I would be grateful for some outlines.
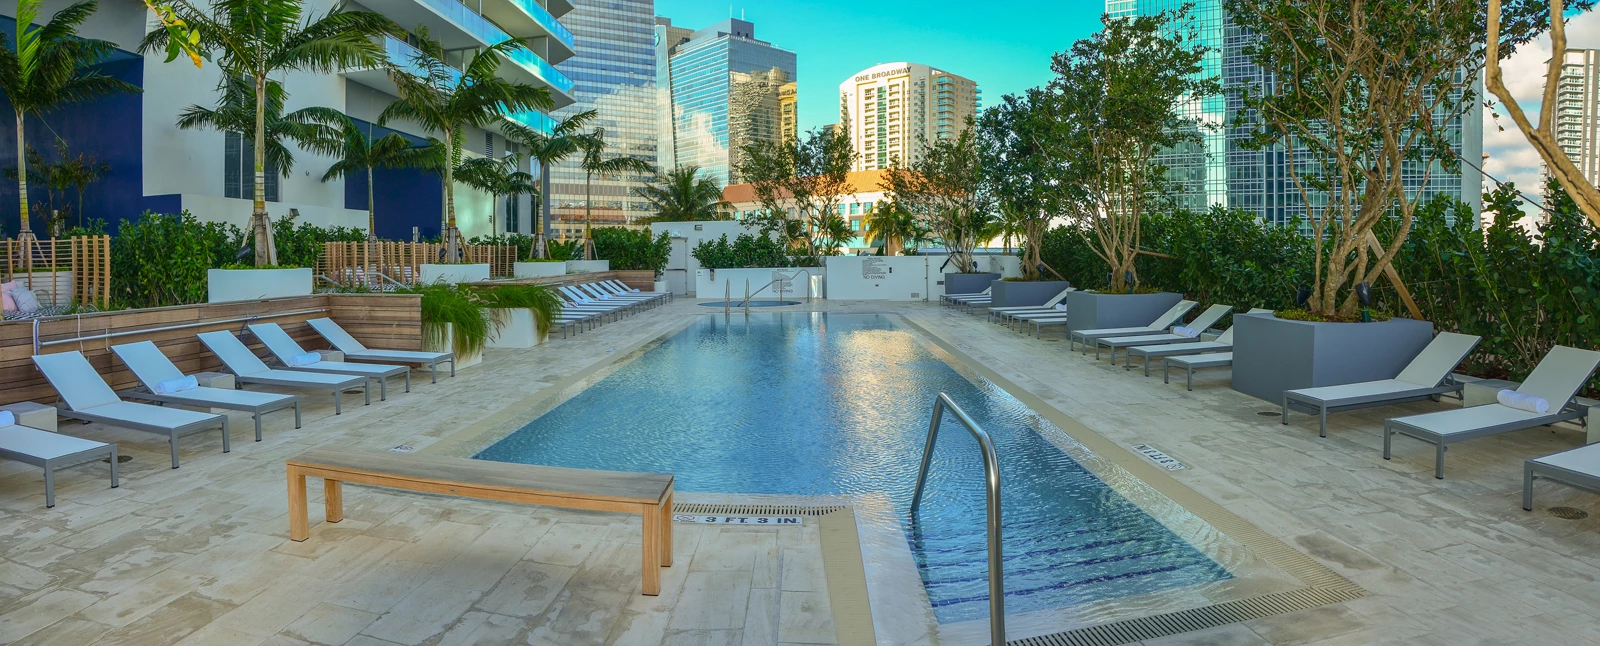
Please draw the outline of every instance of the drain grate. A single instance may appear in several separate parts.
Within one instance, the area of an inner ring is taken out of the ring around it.
[[[1256,413],[1258,416],[1271,417],[1277,417],[1281,416],[1282,412],[1280,411],[1259,411]]]
[[[1567,520],[1580,520],[1588,517],[1589,513],[1583,510],[1571,507],[1560,506],[1548,508],[1548,511],[1550,515],[1556,518]]]
[[[1313,587],[1218,604],[1206,607],[1098,625],[1054,634],[1008,641],[1008,646],[1109,646],[1132,643],[1302,610],[1355,599],[1365,595],[1362,589],[1352,584],[1332,587]]]
[[[720,504],[683,503],[674,505],[674,513],[697,515],[742,516],[820,516],[845,509],[845,506],[825,506]]]

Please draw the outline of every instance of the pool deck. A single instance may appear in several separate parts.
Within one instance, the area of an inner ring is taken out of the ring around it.
[[[181,441],[183,469],[168,470],[165,443],[153,435],[61,421],[75,435],[118,443],[127,456],[120,489],[108,489],[103,464],[58,472],[58,507],[46,510],[37,468],[0,461],[0,644],[829,644],[838,641],[817,523],[777,529],[678,524],[674,567],[664,570],[661,597],[638,595],[638,517],[439,498],[353,486],[345,489],[346,521],[323,524],[313,504],[313,537],[304,543],[289,542],[283,460],[316,445],[381,452],[405,444],[424,451],[518,402],[710,312],[687,298],[670,305],[530,350],[489,351],[484,364],[335,417],[326,398],[306,393],[305,428],[294,430],[287,415],[268,416],[264,442],[254,443],[245,417],[234,417],[233,453],[223,455],[215,433]],[[794,310],[898,314],[1118,446],[1148,443],[1189,466],[1170,477],[1360,585],[1369,594],[1356,600],[1143,642],[1149,646],[1179,644],[1586,644],[1600,641],[1600,498],[1549,484],[1538,485],[1536,512],[1520,510],[1522,460],[1581,445],[1580,430],[1538,429],[1451,446],[1447,480],[1432,479],[1432,447],[1398,438],[1394,461],[1380,459],[1382,418],[1454,405],[1423,402],[1333,415],[1324,440],[1308,415],[1281,426],[1274,406],[1230,390],[1226,371],[1197,372],[1195,392],[1067,350],[1058,329],[1037,340],[938,305],[817,301]],[[876,640],[886,644],[938,642],[931,634],[889,634],[879,629]],[[1561,504],[1590,512],[1586,520],[1561,520],[1545,511]]]

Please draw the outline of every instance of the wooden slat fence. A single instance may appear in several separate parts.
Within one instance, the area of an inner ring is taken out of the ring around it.
[[[444,250],[444,244],[385,241],[371,242],[326,242],[316,269],[318,275],[325,276],[342,285],[364,284],[377,289],[394,283],[412,284],[420,280],[420,265],[439,262]],[[518,252],[516,246],[482,245],[469,245],[464,247],[465,262],[489,263],[492,277],[509,277],[513,275]]]
[[[0,240],[0,282],[17,281],[38,294],[43,306],[64,306],[74,304],[103,305],[109,301],[111,242],[110,236],[82,236],[65,239]]]

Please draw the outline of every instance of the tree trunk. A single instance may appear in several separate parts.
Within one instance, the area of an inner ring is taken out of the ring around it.
[[[265,142],[264,107],[266,88],[266,75],[259,75],[254,79],[255,105],[253,160],[254,178],[251,225],[255,244],[255,265],[260,266],[276,265],[277,256],[271,234],[270,220],[266,210],[265,179]]]
[[[20,220],[19,239],[24,234],[30,232],[27,190],[25,152],[24,126],[25,114],[19,110],[16,114],[16,127],[17,133],[16,150],[18,173],[20,212]]]
[[[367,184],[368,202],[369,224],[369,230],[368,241],[376,241],[375,216],[373,177],[372,166],[367,165]]]
[[[592,230],[592,173],[586,172],[585,227],[583,245],[584,260],[594,260],[591,256],[592,246],[591,232]]]
[[[546,245],[550,221],[550,213],[548,200],[550,181],[549,164],[540,160],[540,190],[538,208],[538,212],[535,217],[536,223],[536,232],[533,253],[535,259],[542,259],[548,257]]]
[[[458,262],[461,254],[461,243],[458,229],[454,202],[453,181],[453,168],[456,158],[455,152],[454,133],[449,130],[445,130],[445,143],[447,154],[444,172],[445,215],[445,229],[444,233],[447,261],[451,263]]]

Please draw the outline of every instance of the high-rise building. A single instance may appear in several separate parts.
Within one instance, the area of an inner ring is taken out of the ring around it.
[[[662,167],[667,168],[693,164],[721,184],[739,182],[737,168],[743,148],[758,141],[780,141],[786,130],[794,128],[785,118],[786,105],[792,110],[795,92],[796,54],[755,38],[753,23],[731,18],[694,32],[673,26],[668,18],[657,17],[655,26],[658,75],[662,82],[658,104],[662,117],[670,126],[662,128]]]
[[[1553,123],[1557,144],[1574,163],[1587,181],[1593,184],[1600,182],[1600,49],[1570,49],[1565,50],[1562,70],[1558,82]]]
[[[940,69],[913,63],[897,62],[877,65],[854,75],[839,85],[841,127],[848,133],[857,156],[853,170],[860,171],[889,168],[893,162],[906,165],[919,158],[929,142],[959,136],[969,118],[975,117],[981,102],[981,92],[974,81]]]
[[[1222,0],[1106,0],[1106,12],[1116,17],[1150,15],[1191,5],[1189,24],[1198,42],[1211,49],[1202,61],[1201,76],[1220,79],[1224,90],[1220,95],[1197,101],[1184,101],[1179,110],[1202,126],[1199,144],[1189,144],[1158,154],[1157,161],[1166,166],[1179,205],[1200,210],[1213,204],[1255,212],[1265,221],[1280,225],[1300,221],[1303,230],[1309,231],[1304,202],[1291,175],[1285,152],[1277,147],[1253,151],[1245,146],[1251,124],[1238,122],[1235,116],[1242,106],[1240,89],[1267,83],[1266,73],[1243,52],[1254,36],[1229,19]],[[1444,124],[1452,140],[1458,142],[1454,151],[1463,161],[1458,172],[1447,174],[1437,162],[1431,172],[1419,163],[1406,168],[1404,180],[1407,187],[1421,186],[1425,175],[1427,183],[1420,193],[1424,200],[1436,195],[1455,196],[1480,211],[1482,194],[1479,171],[1473,166],[1482,155],[1481,105],[1474,103],[1465,114]]]
[[[574,81],[574,104],[554,113],[557,119],[592,109],[598,113],[589,130],[598,130],[606,144],[604,157],[628,156],[658,166],[655,56],[653,48],[654,0],[571,0],[574,8],[562,21],[574,32],[576,55],[557,66]],[[617,226],[650,215],[648,203],[634,196],[633,189],[651,181],[649,173],[629,173],[613,176],[587,175],[580,166],[581,156],[575,155],[552,166],[550,194],[553,221],[551,234],[558,238],[581,237],[585,220],[590,217],[597,226]]]

